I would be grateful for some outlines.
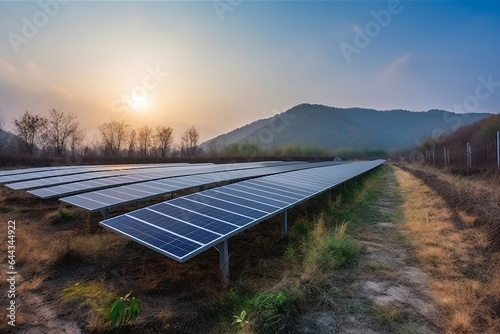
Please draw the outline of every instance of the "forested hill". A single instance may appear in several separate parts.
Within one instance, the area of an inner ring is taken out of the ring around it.
[[[388,150],[403,150],[413,148],[422,140],[437,135],[450,133],[461,127],[474,123],[491,115],[487,113],[480,113],[458,114],[441,110],[431,110],[424,112],[413,112],[405,110],[393,110],[383,111],[359,108],[336,108],[323,105],[302,104],[294,107],[285,112],[266,119],[262,119],[214,138],[202,144],[204,150],[216,147],[220,149],[229,144],[245,141],[253,142],[264,148],[280,147],[291,144],[322,147],[334,150],[341,148],[374,148]]]

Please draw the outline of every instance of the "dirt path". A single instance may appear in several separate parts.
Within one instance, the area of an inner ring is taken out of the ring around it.
[[[398,207],[401,201],[398,194],[397,181],[391,168],[385,168],[387,182],[380,197],[372,208],[370,213],[373,217],[357,235],[357,241],[363,246],[364,250],[360,263],[356,268],[343,270],[335,273],[332,279],[341,282],[338,321],[335,333],[369,334],[388,333],[439,333],[439,329],[434,325],[433,318],[436,314],[436,308],[429,297],[427,280],[427,276],[417,265],[405,240],[405,233],[400,226],[401,212]]]

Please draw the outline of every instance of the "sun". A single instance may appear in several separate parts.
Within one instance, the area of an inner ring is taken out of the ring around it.
[[[147,105],[148,105],[146,96],[134,96],[131,98],[130,105],[134,110],[139,111],[146,109]]]

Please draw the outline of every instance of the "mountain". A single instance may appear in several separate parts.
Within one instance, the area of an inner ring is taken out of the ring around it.
[[[220,149],[229,144],[246,141],[256,143],[262,148],[279,147],[290,144],[309,146],[315,146],[332,150],[341,149],[362,149],[404,150],[413,148],[426,138],[450,133],[461,127],[474,123],[491,115],[487,113],[477,113],[459,114],[441,110],[431,110],[424,112],[413,112],[405,110],[391,110],[383,111],[371,109],[355,108],[338,108],[315,104],[300,104],[282,113],[266,119],[261,119],[214,138],[200,145],[206,150],[216,147]]]

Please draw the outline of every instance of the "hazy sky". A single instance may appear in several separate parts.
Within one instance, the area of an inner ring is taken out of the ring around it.
[[[463,105],[470,110],[496,113],[500,112],[500,1],[197,1],[122,2],[118,1],[54,1],[0,1],[0,110],[7,121],[6,128],[12,130],[12,120],[27,111],[44,116],[51,107],[77,114],[90,139],[96,137],[98,124],[114,119],[123,120],[135,127],[145,125],[169,125],[177,135],[193,124],[200,132],[203,141],[257,119],[271,116],[300,103],[316,103],[339,107],[397,108],[421,111],[435,108],[458,111],[457,106]]]

